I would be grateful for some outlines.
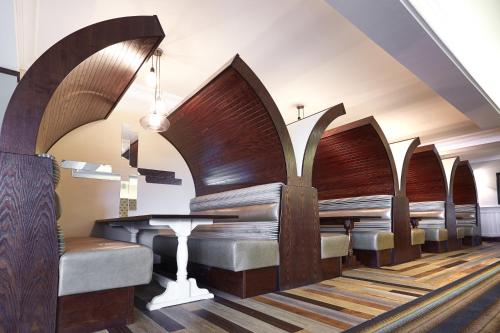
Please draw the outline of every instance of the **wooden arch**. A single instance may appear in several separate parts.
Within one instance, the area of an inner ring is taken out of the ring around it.
[[[453,200],[454,204],[458,205],[465,204],[477,204],[478,198],[477,193],[477,189],[474,175],[473,170],[468,160],[464,160],[459,162],[452,177],[450,182],[452,186],[450,190],[453,196]]]
[[[320,141],[327,127],[336,119],[341,116],[346,114],[346,112],[343,103],[342,103],[328,109],[318,120],[311,131],[304,151],[303,161],[302,168],[302,176],[304,184],[308,186],[312,186],[312,172],[317,149]]]
[[[156,16],[137,16],[114,19],[94,24],[69,35],[50,48],[33,64],[19,83],[11,98],[6,111],[0,136],[0,231],[0,280],[10,282],[0,284],[0,331],[11,332],[37,331],[42,332],[55,332],[59,259],[58,250],[52,163],[49,159],[36,156],[34,152],[45,152],[60,138],[70,131],[89,122],[106,118],[116,105],[133,80],[142,63],[149,57],[165,36]]]
[[[312,186],[317,187],[319,199],[329,199],[386,194],[395,196],[398,191],[398,182],[395,164],[388,142],[381,128],[373,117],[368,117],[324,132],[317,146],[312,169]]]
[[[275,182],[290,184],[296,182],[297,175],[295,158],[290,137],[280,112],[270,95],[260,80],[237,54],[229,64],[225,66],[193,95],[185,100],[169,117],[171,128],[162,134],[181,154],[189,167],[194,180],[197,195],[203,195],[261,184]]]
[[[420,140],[419,138],[415,138],[408,147],[408,148],[404,156],[404,159],[402,163],[401,174],[399,178],[400,190],[400,194],[403,196],[407,196],[407,180],[410,167],[410,163],[411,159],[417,148],[420,144]]]
[[[26,73],[15,90],[6,110],[0,136],[0,151],[24,154],[44,153],[64,135],[78,127],[91,122],[107,118],[131,83],[142,64],[153,52],[165,36],[160,24],[156,16],[135,16],[113,19],[94,24],[72,33],[55,44],[39,57]]]
[[[411,156],[406,179],[406,194],[410,202],[429,201],[446,201],[448,197],[447,180],[444,168],[442,163],[441,158],[434,145],[425,145],[417,148]]]

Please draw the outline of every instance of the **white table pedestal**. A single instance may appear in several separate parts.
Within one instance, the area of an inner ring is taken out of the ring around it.
[[[178,269],[176,282],[156,273],[153,274],[153,278],[162,286],[167,289],[163,293],[153,298],[147,305],[148,310],[154,310],[169,306],[190,302],[206,299],[210,299],[215,296],[206,289],[198,288],[195,278],[187,278],[188,250],[187,241],[189,236],[194,228],[199,225],[213,224],[211,219],[202,220],[204,219],[181,219],[177,220],[171,219],[153,219],[148,223],[152,226],[168,225],[176,234],[178,241],[177,253],[176,256]]]

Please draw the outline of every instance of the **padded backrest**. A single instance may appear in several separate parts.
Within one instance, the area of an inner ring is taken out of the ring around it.
[[[422,201],[420,202],[410,202],[409,206],[410,210],[410,216],[415,217],[422,218],[419,222],[419,228],[445,228],[445,207],[446,205],[444,201]]]
[[[201,213],[213,215],[237,215],[238,219],[215,221],[214,225],[200,226],[193,231],[193,237],[202,238],[223,238],[246,239],[278,239],[279,224],[282,183],[272,183],[268,184],[260,185],[235,190],[227,191],[193,198],[190,203],[190,208],[192,213]]]
[[[457,225],[464,226],[468,226],[475,225],[477,224],[476,215],[476,205],[474,204],[464,204],[462,205],[455,205],[455,209]]]
[[[361,217],[359,222],[355,223],[354,230],[361,231],[376,231],[380,230],[387,231],[391,231],[392,227],[392,195],[376,195],[372,196],[366,196],[346,198],[322,200],[319,201],[319,208],[320,212],[334,212],[336,217],[347,217],[352,216]],[[322,223],[321,232],[338,232],[343,231],[343,229],[329,225],[326,223]],[[374,217],[373,210],[377,209],[377,217]],[[345,215],[341,214],[345,211]]]

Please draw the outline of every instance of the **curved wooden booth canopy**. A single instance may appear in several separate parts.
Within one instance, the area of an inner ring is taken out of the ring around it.
[[[106,118],[116,105],[135,77],[137,71],[164,38],[164,33],[156,16],[138,16],[114,19],[94,24],[69,35],[51,47],[31,66],[16,88],[6,110],[0,135],[0,246],[0,280],[9,282],[0,284],[0,332],[21,332],[35,330],[41,332],[55,332],[59,257],[58,251],[52,166],[50,159],[34,156],[35,152],[47,152],[54,143],[67,133],[84,124]]]
[[[477,204],[478,201],[476,184],[474,174],[469,162],[465,160],[459,162],[457,166],[453,177],[451,181],[452,185],[452,189],[453,201],[455,205],[472,204]]]
[[[0,151],[24,154],[47,152],[53,144],[66,134],[78,127],[91,122],[107,118],[131,83],[140,67],[156,48],[164,37],[164,33],[156,16],[136,16],[109,20],[89,26],[75,32],[59,41],[38,58],[26,73],[15,90],[6,110],[0,138]]]
[[[319,200],[385,194],[394,195],[398,193],[398,182],[395,164],[389,145],[379,125],[373,117],[368,117],[346,125],[331,129],[324,132],[318,144],[312,165],[307,165],[308,171],[304,172],[304,176],[308,173],[312,175],[312,186],[317,187]]]
[[[194,94],[183,102],[169,117],[171,129],[161,134],[177,148],[189,166],[195,185],[197,196],[273,182],[292,183],[296,180],[296,164],[291,141],[286,126],[278,109],[264,85],[237,54],[229,64],[225,66]]]
[[[272,98],[260,80],[237,54],[231,61],[212,77],[197,91],[183,102],[169,117],[172,126],[162,135],[173,144],[183,157],[190,169],[198,196],[262,184],[280,182],[285,184],[282,194],[281,214],[279,230],[280,261],[279,270],[279,289],[287,289],[310,283],[317,282],[320,278],[320,242],[316,192],[312,187],[302,186],[297,174],[296,163],[291,140],[282,116]]]
[[[406,181],[406,194],[410,202],[431,201],[446,201],[448,196],[447,179],[445,171],[442,163],[441,158],[434,145],[418,146],[411,156]]]

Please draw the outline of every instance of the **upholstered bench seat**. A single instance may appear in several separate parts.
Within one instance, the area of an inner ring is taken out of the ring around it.
[[[411,231],[411,245],[421,245],[425,243],[425,231],[422,229],[416,228],[412,228]]]
[[[476,226],[462,226],[462,227],[464,230],[464,236],[471,237],[480,235],[479,232],[479,228]]]
[[[392,232],[384,231],[358,231],[354,230],[352,233],[353,244],[353,248],[359,250],[368,250],[379,251],[394,248],[394,235]]]
[[[322,217],[339,218],[352,216],[361,217],[368,217],[384,219],[391,219],[391,207],[387,208],[375,208],[353,209],[336,210],[320,211],[318,216]]]
[[[214,267],[236,272],[279,265],[279,246],[276,240],[235,239],[222,239],[196,238],[190,237],[188,241],[189,261],[207,266]],[[175,258],[177,250],[177,238],[166,236],[158,236],[154,238],[153,247],[154,252],[160,255]]]
[[[349,243],[349,238],[347,235],[334,233],[321,233],[321,259],[325,259],[330,258],[346,256],[348,255]]]
[[[428,241],[444,241],[448,240],[448,233],[447,229],[443,228],[427,228],[423,229],[425,232],[425,240]]]
[[[82,238],[67,238],[65,242],[66,252],[60,257],[59,268],[59,296],[78,294],[111,289],[135,286],[149,283],[152,277],[153,259],[153,254],[150,248],[136,244],[109,240],[100,238],[86,237]]]
[[[463,239],[465,235],[465,228],[463,227],[458,227],[457,225],[456,230],[457,239]]]

